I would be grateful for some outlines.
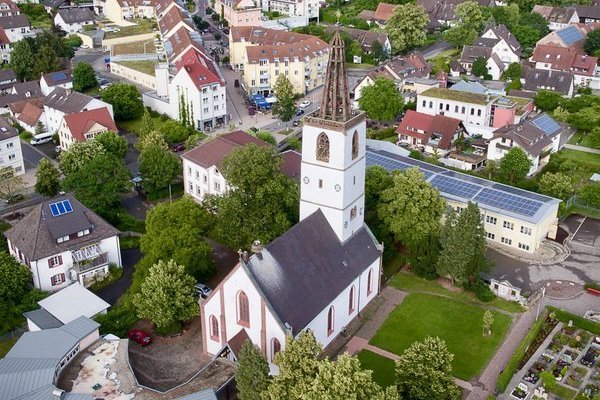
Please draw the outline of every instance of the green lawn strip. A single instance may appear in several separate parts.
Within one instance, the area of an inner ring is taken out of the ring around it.
[[[141,117],[135,120],[127,121],[119,121],[118,124],[119,128],[123,129],[127,131],[135,134],[139,136],[140,132],[141,122]],[[155,129],[158,129],[162,122],[160,115],[155,117],[151,117],[154,124]]]
[[[399,355],[415,341],[422,341],[428,336],[439,337],[445,341],[449,351],[455,355],[453,362],[454,375],[461,379],[468,380],[479,374],[502,340],[511,323],[511,317],[493,310],[494,318],[491,336],[482,336],[482,320],[485,309],[475,305],[460,303],[450,299],[428,294],[414,293],[406,297],[402,304],[395,309],[380,328],[370,343],[376,346]]]
[[[600,146],[594,144],[592,140],[590,135],[579,131],[577,133],[572,136],[568,143],[570,144],[582,146],[595,149],[600,149]]]
[[[577,163],[583,163],[591,167],[595,167],[600,170],[600,154],[595,154],[577,150],[568,149],[564,149],[559,152],[563,157],[571,160]]]
[[[591,320],[586,319],[582,317],[572,314],[554,307],[548,306],[548,310],[556,315],[556,319],[557,319],[567,325],[571,320],[575,327],[589,332],[595,335],[600,335],[600,324]]]
[[[15,338],[17,337],[9,339],[0,341],[0,358],[3,358],[10,350],[16,342],[18,338]]]
[[[395,362],[387,358],[367,350],[362,350],[357,355],[363,369],[373,371],[373,380],[383,388],[385,388],[395,383]]]
[[[577,392],[576,390],[568,388],[557,383],[557,384],[547,389],[548,392],[554,394],[563,400],[571,400],[576,396]]]
[[[402,272],[400,272],[391,279],[390,284],[398,289],[408,292],[413,293],[423,292],[436,294],[452,298],[459,301],[473,303],[487,307],[501,310],[512,313],[518,313],[526,311],[521,305],[515,302],[507,301],[497,297],[493,301],[486,303],[482,302],[475,297],[473,293],[462,291],[453,291],[445,288],[435,281],[426,280],[415,275]]]

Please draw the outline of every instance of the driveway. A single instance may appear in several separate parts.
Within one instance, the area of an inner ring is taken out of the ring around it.
[[[495,262],[495,267],[491,274],[496,278],[505,279],[527,291],[535,290],[545,281],[551,280],[568,281],[581,284],[591,281],[600,281],[600,254],[597,250],[600,245],[600,221],[595,219],[587,218],[577,215],[571,215],[563,223],[573,235],[572,242],[567,244],[572,252],[564,261],[549,265],[531,265],[524,261],[504,255],[492,249],[488,249],[487,257]]]
[[[101,290],[97,294],[98,296],[113,306],[123,294],[131,285],[134,266],[141,258],[141,252],[137,249],[128,249],[126,250],[122,250],[121,254],[124,273],[122,277],[111,285]]]

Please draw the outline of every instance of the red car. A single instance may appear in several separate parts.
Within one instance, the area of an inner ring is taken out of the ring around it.
[[[128,334],[129,339],[130,339],[136,342],[142,346],[142,347],[148,345],[152,342],[150,335],[143,331],[139,329],[132,329]]]

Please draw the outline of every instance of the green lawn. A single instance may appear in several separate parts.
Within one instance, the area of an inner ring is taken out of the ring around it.
[[[554,394],[560,398],[564,400],[571,400],[576,396],[577,392],[576,390],[561,385],[557,383],[554,387],[550,388],[547,389],[548,392]]]
[[[361,367],[364,369],[373,371],[373,380],[383,388],[393,385],[395,381],[395,362],[385,357],[379,355],[367,350],[363,350],[357,354],[357,356],[361,363]]]
[[[408,273],[400,272],[391,279],[390,284],[399,289],[412,293],[425,292],[437,294],[450,297],[459,301],[465,302],[469,302],[485,306],[491,306],[512,313],[518,313],[526,311],[521,305],[515,302],[507,301],[497,297],[493,301],[486,303],[482,302],[475,297],[473,293],[467,292],[461,290],[457,291],[452,291],[445,288],[435,281],[427,280]]]
[[[578,145],[595,149],[600,149],[600,146],[596,145],[593,144],[591,138],[589,134],[586,134],[580,131],[577,132],[577,133],[573,135],[571,139],[569,140],[568,144]]]
[[[124,66],[135,70],[148,75],[155,76],[155,68],[158,63],[158,60],[131,60],[129,61],[120,61],[117,63]]]
[[[576,162],[583,163],[594,167],[600,170],[600,154],[595,154],[576,150],[568,149],[564,149],[559,152],[564,158],[570,159]]]
[[[484,312],[483,308],[473,305],[461,303],[445,298],[433,295],[415,293],[407,296],[404,300],[391,314],[372,339],[371,344],[399,355],[415,341],[421,341],[428,336],[439,337],[445,341],[450,352],[455,355],[453,362],[454,375],[461,379],[468,380],[479,374],[502,340],[511,322],[511,317],[494,311],[494,323],[491,336],[482,336],[482,320]]]
[[[16,342],[18,338],[10,338],[12,339],[4,340],[0,341],[0,358],[2,358],[7,354]]]
[[[135,22],[137,25],[122,27],[118,27],[119,31],[117,32],[106,32],[104,38],[107,39],[119,38],[129,36],[139,35],[143,34],[152,33],[154,29],[157,29],[157,25],[154,19],[135,19],[130,22]]]

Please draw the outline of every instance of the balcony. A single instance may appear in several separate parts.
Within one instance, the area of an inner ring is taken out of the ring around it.
[[[102,253],[97,256],[98,257],[83,260],[73,263],[74,268],[76,268],[79,273],[83,273],[97,268],[104,265],[108,264],[108,253]]]

